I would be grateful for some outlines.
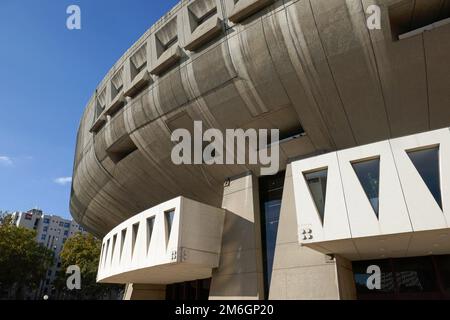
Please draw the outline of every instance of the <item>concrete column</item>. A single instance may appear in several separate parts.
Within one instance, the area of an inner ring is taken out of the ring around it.
[[[226,211],[219,268],[213,271],[210,295],[210,300],[223,299],[264,299],[264,289],[261,242],[261,230],[258,189],[258,180],[249,173],[242,176],[234,178],[224,190],[222,206]]]
[[[166,285],[137,284],[131,283],[126,286],[123,300],[165,300],[166,290]]]
[[[357,296],[351,269],[351,263],[339,257],[335,259],[308,248],[300,246],[297,233],[298,229],[294,198],[292,172],[290,163],[287,167],[286,172],[275,252],[273,270],[268,299],[353,299]]]

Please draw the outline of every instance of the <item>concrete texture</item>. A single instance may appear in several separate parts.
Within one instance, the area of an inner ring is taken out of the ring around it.
[[[449,102],[450,63],[447,57],[450,35],[449,24],[401,41],[393,40],[388,8],[401,0],[381,0],[377,1],[343,0],[275,1],[237,23],[227,19],[233,10],[232,1],[209,1],[207,5],[200,5],[198,0],[181,2],[151,28],[127,51],[106,76],[87,105],[78,134],[71,202],[71,211],[75,219],[97,235],[104,235],[116,225],[137,213],[181,194],[219,207],[222,200],[222,183],[226,178],[256,168],[242,165],[219,168],[204,166],[174,166],[170,160],[171,143],[169,136],[174,129],[188,126],[176,119],[201,120],[209,127],[219,128],[254,127],[280,128],[282,133],[303,126],[306,136],[281,146],[281,169],[289,158],[339,149],[450,125]],[[375,2],[382,8],[382,30],[367,31],[364,9]],[[113,162],[107,150],[125,138],[134,142],[133,152],[119,162]],[[218,22],[220,18],[222,32],[209,33],[193,51],[182,49],[203,33],[200,28],[209,29]],[[142,47],[148,48],[140,59],[146,58],[146,65],[136,77],[132,64]],[[217,12],[200,24],[187,12],[190,5],[199,17],[212,7],[216,7]],[[114,93],[113,85],[122,82],[124,93]],[[240,0],[239,5],[262,2]],[[159,75],[149,75],[152,70]],[[123,103],[125,93],[129,98]]]
[[[244,176],[235,178],[230,182],[230,185],[224,188],[224,194],[222,206],[226,211],[224,227],[224,235],[222,241],[222,246],[219,267],[213,271],[210,293],[210,300],[235,299],[264,299],[264,290],[263,277],[260,215],[259,208],[258,185],[257,181],[252,174],[245,174]]]
[[[294,197],[294,186],[291,165],[288,165],[286,172],[281,211],[280,210],[279,231],[277,237],[272,277],[269,293],[269,299],[327,299],[331,300],[342,299],[356,299],[356,292],[350,263],[344,264],[346,260],[342,258],[333,259],[310,248],[299,246],[297,220]]]
[[[448,1],[438,9],[441,1],[412,0],[182,0],[143,35],[116,63],[95,90],[85,109],[78,131],[70,206],[74,219],[101,238],[122,222],[147,209],[181,195],[213,206],[227,208],[219,269],[213,272],[211,298],[263,298],[261,243],[256,181],[259,168],[253,165],[195,165],[175,166],[169,157],[174,144],[170,140],[171,133],[180,127],[193,131],[193,121],[202,120],[205,129],[253,128],[280,129],[282,136],[303,128],[304,134],[297,138],[280,143],[280,171],[294,159],[302,159],[357,146],[450,126],[450,59],[450,25],[444,25],[402,40],[398,36],[409,29],[450,15]],[[299,246],[292,187],[292,174],[286,181],[269,298],[308,299],[343,299],[355,297],[350,264],[342,257],[329,258],[311,249]],[[382,30],[367,30],[365,9],[372,4],[380,5],[382,15]],[[225,180],[242,175],[228,187],[222,187]],[[252,171],[252,178],[241,174]]]

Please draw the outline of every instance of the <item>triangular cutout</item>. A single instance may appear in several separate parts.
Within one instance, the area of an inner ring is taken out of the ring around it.
[[[147,253],[150,249],[150,245],[153,231],[155,221],[155,217],[154,216],[147,219]]]
[[[379,190],[380,168],[380,158],[352,163],[353,168],[374,211],[378,219],[379,217]]]
[[[440,183],[439,152],[439,146],[434,147],[426,149],[422,149],[413,151],[406,151],[410,159],[436,201],[442,211],[442,200]]]
[[[114,255],[117,239],[117,235],[116,233],[113,237],[112,244],[112,248],[111,259],[110,263],[112,263]]]
[[[137,223],[132,226],[132,257],[134,257],[134,253],[135,249],[136,240],[139,229],[139,223]]]
[[[173,223],[175,212],[175,210],[165,211],[165,217],[167,229],[167,244],[168,244],[170,237]]]
[[[314,202],[322,224],[323,226],[324,220],[324,214],[326,198],[327,178],[328,172],[328,168],[325,169],[307,173],[304,173],[304,177],[307,183],[309,190]]]
[[[119,262],[121,261],[122,257],[123,250],[126,236],[127,230],[128,229],[125,229],[121,231],[121,238],[120,251]]]

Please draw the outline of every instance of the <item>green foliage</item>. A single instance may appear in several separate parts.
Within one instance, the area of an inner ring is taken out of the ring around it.
[[[11,223],[11,217],[7,215],[1,218],[0,225],[0,288],[3,290],[10,290],[15,286],[17,289],[17,298],[22,298],[24,288],[34,289],[38,286],[40,281],[45,277],[46,271],[53,261],[53,252],[36,242],[36,231],[18,227]]]
[[[98,299],[100,298],[111,289],[115,289],[119,288],[116,286],[100,284],[96,283],[96,279],[99,262],[101,247],[101,241],[100,241],[91,235],[84,235],[79,233],[66,241],[60,255],[62,266],[62,270],[58,280],[57,286],[66,293],[76,298],[89,298]],[[64,272],[70,265],[76,265],[80,268],[81,274],[81,290],[73,290],[72,292],[68,292],[66,285],[66,278],[70,275],[66,275]]]

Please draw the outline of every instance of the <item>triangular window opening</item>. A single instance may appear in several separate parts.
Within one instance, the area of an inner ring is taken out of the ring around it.
[[[423,149],[412,151],[406,151],[410,159],[436,201],[442,211],[442,199],[440,182],[440,178],[439,145],[431,148]]]
[[[325,206],[326,198],[327,178],[328,172],[328,168],[322,170],[306,173],[304,173],[304,177],[307,183],[309,190],[314,202],[322,224],[323,226],[324,220]]]
[[[380,158],[370,160],[362,161],[352,163],[352,166],[374,211],[375,215],[379,218],[379,192],[380,170]]]

